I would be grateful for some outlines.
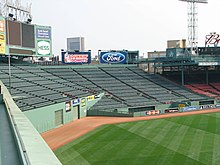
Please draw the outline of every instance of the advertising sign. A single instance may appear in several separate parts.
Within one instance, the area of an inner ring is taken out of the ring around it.
[[[80,99],[76,99],[72,101],[72,105],[75,105],[80,103]]]
[[[1,34],[0,35],[0,54],[5,54],[6,52],[5,38],[5,35]]]
[[[71,102],[66,102],[65,104],[65,108],[66,112],[70,112],[71,110]]]
[[[6,42],[5,27],[5,22],[4,18],[0,17],[0,54],[6,54]]]
[[[91,101],[95,99],[95,95],[90,95],[92,96],[88,96],[87,99],[89,101]]]
[[[51,39],[51,29],[46,28],[42,27],[37,27],[36,30],[36,38],[39,39]]]
[[[198,108],[202,110],[205,109],[213,109],[217,107],[214,105],[202,105]]]
[[[174,113],[179,112],[179,109],[175,108],[177,109],[167,109],[166,108],[165,113]]]
[[[62,63],[67,64],[87,64],[91,63],[91,52],[62,52]]]
[[[184,107],[183,109],[184,113],[186,111],[191,111],[198,110],[200,108],[196,106],[190,106],[188,107]]]
[[[148,111],[147,110],[146,115],[151,115],[149,116],[154,115],[159,115],[160,114],[160,110],[150,110],[152,111]]]
[[[3,33],[5,32],[5,21],[4,20],[0,20],[0,32]]]
[[[209,45],[213,45],[213,46],[217,47],[220,41],[220,35],[214,32],[215,33],[211,33],[207,35],[206,34],[205,41],[205,46]]]
[[[85,98],[81,98],[81,107],[85,107],[86,105],[86,99]]]
[[[101,52],[100,55],[100,63],[116,64],[125,64],[127,59],[127,52]]]
[[[217,103],[216,108],[220,108],[220,104],[218,104]]]
[[[51,27],[47,26],[35,26],[35,33],[36,49],[36,55],[41,56],[48,56],[52,55],[52,46],[51,37],[52,39],[51,34],[52,36],[51,31]]]
[[[220,64],[217,62],[199,62],[198,65],[201,66],[216,66]]]
[[[42,40],[38,40],[37,43],[37,51],[38,55],[50,55],[51,51],[51,46],[50,41]]]

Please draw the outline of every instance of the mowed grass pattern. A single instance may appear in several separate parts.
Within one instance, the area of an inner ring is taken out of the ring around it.
[[[211,113],[213,114],[194,115],[190,116],[161,119],[109,125],[105,125],[66,145],[55,151],[55,153],[63,165],[70,165],[79,164],[104,165],[106,164],[111,165],[140,165],[138,164],[149,165],[161,164],[170,165],[193,165],[202,164],[207,165],[211,164],[216,165],[220,165],[220,113]]]

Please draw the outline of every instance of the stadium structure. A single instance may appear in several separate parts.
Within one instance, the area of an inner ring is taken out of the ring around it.
[[[51,27],[35,25],[13,19],[13,14],[8,17],[0,16],[0,78],[1,92],[0,96],[1,118],[1,123],[0,128],[2,132],[0,142],[2,162],[8,164],[14,164],[14,162],[20,162],[20,164],[34,164],[38,163],[47,164],[61,164],[43,140],[39,134],[88,116],[113,116],[130,117],[159,115],[167,113],[175,113],[207,109],[214,109],[220,107],[220,81],[219,77],[220,71],[220,48],[215,45],[214,47],[202,47],[198,48],[198,55],[194,55],[190,54],[188,48],[168,48],[165,57],[140,60],[138,51],[119,50],[111,51],[99,51],[99,65],[91,65],[91,51],[79,52],[61,52],[62,56],[62,63],[47,62],[40,65],[32,62],[25,62],[24,59],[28,57],[46,57],[51,56]],[[153,73],[148,73],[141,69],[141,64],[152,64],[148,66],[153,66]],[[209,37],[207,43],[211,44],[214,38],[214,34]],[[9,152],[12,150],[16,152]]]

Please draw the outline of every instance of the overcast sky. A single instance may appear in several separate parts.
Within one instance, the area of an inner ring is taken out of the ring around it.
[[[180,39],[187,39],[187,4],[177,0],[151,0],[75,0],[22,0],[22,5],[27,2],[32,3],[32,9],[33,21],[32,23],[40,25],[47,25],[52,27],[53,48],[53,52],[55,55],[60,54],[61,49],[66,49],[66,37],[76,37],[80,36],[85,38],[86,49],[92,50],[93,54],[97,54],[97,50],[121,49],[134,50],[140,50],[141,54],[156,50],[165,50],[167,40]],[[199,4],[199,46],[204,46],[205,35],[215,31],[215,32],[220,33],[219,9],[220,4],[220,0],[209,0],[209,4]]]

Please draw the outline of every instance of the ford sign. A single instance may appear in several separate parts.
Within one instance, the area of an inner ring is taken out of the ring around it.
[[[127,53],[125,52],[120,53],[118,52],[102,52],[101,51],[100,58],[101,63],[118,63],[122,64],[126,63],[126,59]]]

